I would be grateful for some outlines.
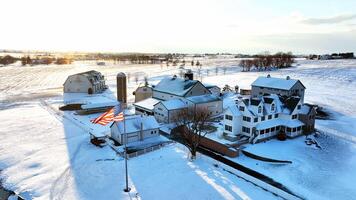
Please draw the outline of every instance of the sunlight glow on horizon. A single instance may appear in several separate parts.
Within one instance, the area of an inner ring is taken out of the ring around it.
[[[272,0],[267,2],[260,0],[208,0],[204,1],[200,0],[193,1],[185,0],[159,0],[145,1],[105,0],[101,1],[91,0],[77,0],[73,1],[65,0],[36,0],[32,1],[20,0],[4,0],[1,5],[5,8],[0,14],[1,23],[3,28],[0,36],[0,49],[71,51],[139,52],[153,52],[212,53],[220,52],[243,53],[254,53],[264,51],[291,51],[297,53],[325,53],[337,51],[356,51],[356,2],[346,0],[342,3],[336,0],[324,1],[316,0],[312,3],[306,0],[301,0],[298,5],[294,2],[285,3],[281,0]]]

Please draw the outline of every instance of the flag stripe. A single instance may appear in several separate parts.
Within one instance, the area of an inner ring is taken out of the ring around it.
[[[124,113],[122,112],[118,113],[115,117],[115,109],[116,108],[118,112],[118,107],[117,109],[116,107],[112,108],[98,117],[92,120],[89,120],[93,123],[98,124],[106,126],[109,122],[114,121],[118,122],[119,121],[123,121],[124,119]]]

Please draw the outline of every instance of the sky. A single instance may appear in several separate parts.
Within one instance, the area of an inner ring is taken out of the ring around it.
[[[350,0],[185,0],[1,0],[0,24],[0,49],[29,50],[112,52],[183,53],[215,53],[219,52],[242,53],[252,53],[286,51],[290,51],[296,54],[344,52],[351,51],[356,53],[356,0]]]

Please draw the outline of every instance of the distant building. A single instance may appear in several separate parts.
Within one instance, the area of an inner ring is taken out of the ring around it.
[[[139,141],[142,141],[147,138],[155,137],[159,136],[159,127],[160,127],[156,120],[153,116],[145,116],[136,115],[132,116],[128,116],[125,121],[127,137],[128,139],[128,143]],[[125,137],[126,137],[124,129],[124,122],[122,121],[120,122],[114,122],[110,127],[111,132],[111,136],[113,139],[121,144],[125,144]]]
[[[299,120],[304,123],[303,130],[306,133],[310,133],[314,131],[315,123],[316,112],[316,108],[314,106],[306,104],[305,103],[302,107],[298,117],[299,117]]]
[[[67,78],[64,84],[63,83],[65,93],[86,93],[90,94],[99,93],[107,89],[107,86],[105,85],[105,81],[104,77],[100,72],[92,70],[93,71],[89,71],[71,75]]]
[[[285,79],[281,78],[274,78],[269,75],[266,77],[259,77],[251,84],[252,88],[252,92],[251,90],[252,97],[261,97],[267,94],[278,94],[278,95],[291,97],[292,96],[298,96],[300,97],[302,102],[304,102],[304,99],[305,87],[299,80],[291,79],[288,75]]]

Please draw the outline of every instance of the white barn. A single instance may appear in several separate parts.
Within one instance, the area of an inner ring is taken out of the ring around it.
[[[128,139],[128,143],[145,140],[143,139],[159,136],[159,129],[160,127],[156,120],[153,116],[145,116],[136,115],[132,116],[128,116],[125,120],[127,137]],[[111,132],[111,138],[114,138],[113,139],[121,144],[125,144],[125,140],[124,123],[123,121],[119,122],[115,122],[110,126]]]
[[[67,93],[86,93],[90,94],[99,93],[107,89],[107,86],[105,85],[105,81],[104,77],[100,72],[92,70],[93,71],[89,71],[71,75],[67,78],[63,85],[64,87],[64,92]]]
[[[175,121],[180,113],[185,109],[187,110],[188,109],[188,105],[180,99],[170,99],[172,100],[162,101],[154,105],[154,115],[158,122],[163,123],[171,123]]]

